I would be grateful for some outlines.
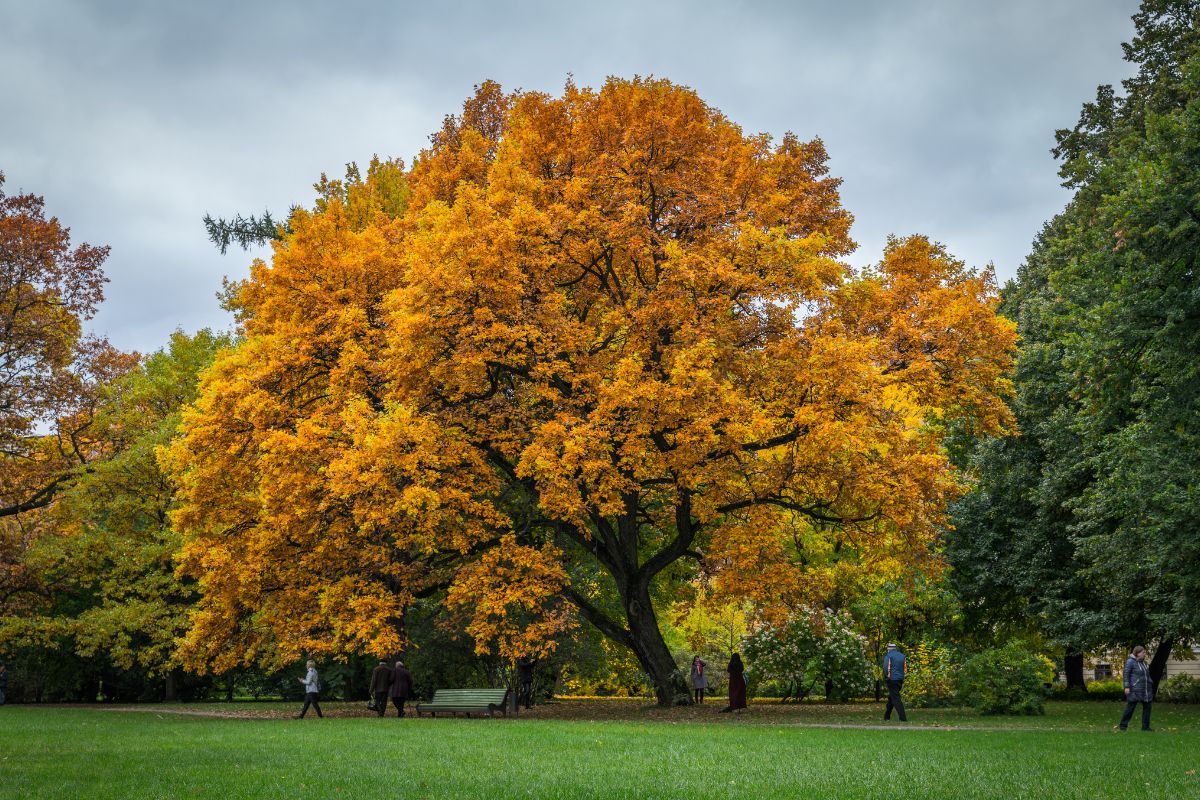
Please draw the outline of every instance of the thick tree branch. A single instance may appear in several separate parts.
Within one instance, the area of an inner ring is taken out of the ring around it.
[[[63,487],[70,476],[63,475],[56,478],[36,492],[26,500],[6,507],[0,507],[0,517],[12,516],[48,506],[53,500],[55,496]]]
[[[691,494],[688,490],[680,489],[677,494],[676,512],[676,535],[672,541],[646,561],[638,571],[638,580],[648,582],[668,566],[689,552],[696,533],[696,526],[691,514]]]
[[[578,609],[582,616],[613,641],[633,650],[634,644],[632,637],[627,629],[616,622],[609,616],[572,588],[568,587],[564,591],[564,595]]]

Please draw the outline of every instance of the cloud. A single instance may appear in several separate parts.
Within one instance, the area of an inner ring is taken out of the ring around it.
[[[93,325],[123,348],[149,350],[161,347],[172,329],[230,325],[215,299],[222,275],[243,276],[252,256],[236,251],[223,258],[205,240],[201,216],[274,210],[311,200],[313,180],[373,154],[410,158],[479,81],[492,77],[507,87],[557,92],[571,73],[581,85],[599,85],[607,75],[656,74],[690,86],[748,131],[821,136],[830,152],[833,172],[843,178],[843,201],[856,218],[857,264],[878,260],[887,233],[926,232],[974,265],[995,261],[1003,278],[1014,274],[1035,233],[1066,201],[1049,151],[1054,129],[1070,125],[1097,84],[1116,82],[1129,73],[1118,44],[1130,35],[1134,1],[1013,2],[990,5],[955,2],[624,2],[304,3],[24,2],[0,0],[0,68],[6,76],[0,119],[0,169],[8,174],[7,190],[36,191],[73,231],[75,240],[111,244],[109,299]]]

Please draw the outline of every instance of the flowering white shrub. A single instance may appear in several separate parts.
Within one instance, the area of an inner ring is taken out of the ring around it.
[[[803,611],[783,625],[764,625],[746,638],[743,647],[748,669],[756,684],[761,685],[763,681],[773,681],[783,685],[785,696],[801,700],[818,688],[824,694],[826,681],[831,684],[830,699],[847,699],[867,693],[872,688],[872,668],[865,655],[865,639],[853,631],[848,615],[825,609]]]

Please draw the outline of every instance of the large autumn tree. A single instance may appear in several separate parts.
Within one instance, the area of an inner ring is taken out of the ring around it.
[[[463,611],[478,642],[509,657],[538,649],[576,614],[636,655],[664,704],[689,695],[660,633],[654,597],[663,578],[705,570],[722,581],[722,592],[751,596],[769,612],[819,601],[829,576],[806,569],[806,555],[835,549],[843,560],[890,571],[936,567],[935,540],[958,482],[942,448],[950,424],[995,433],[1008,422],[1001,394],[1015,338],[1011,325],[995,316],[992,276],[974,273],[922,236],[892,241],[877,268],[855,274],[838,260],[854,247],[822,143],[747,134],[690,90],[663,80],[609,80],[599,92],[568,84],[560,98],[483,85],[406,172],[396,162],[375,162],[365,179],[321,183],[317,209],[294,212],[270,265],[260,262],[230,295],[245,341],[214,364],[168,458],[182,487],[175,521],[187,535],[182,569],[199,578],[203,596],[184,650],[193,663],[224,669],[242,662],[362,649],[382,654],[403,645],[403,611],[413,597],[447,587],[446,603]]]

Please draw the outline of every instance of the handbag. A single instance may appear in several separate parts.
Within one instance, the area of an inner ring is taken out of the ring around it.
[[[373,711],[377,710],[376,701],[374,697],[372,697],[367,701],[366,706],[367,710]]]

